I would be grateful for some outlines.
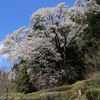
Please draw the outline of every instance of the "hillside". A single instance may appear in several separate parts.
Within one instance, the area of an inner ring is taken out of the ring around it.
[[[49,89],[41,91],[31,93],[27,94],[19,94],[13,95],[9,98],[12,98],[9,100],[100,100],[100,97],[98,97],[100,94],[100,72],[96,72],[98,73],[93,74],[93,76],[86,80],[76,82],[75,84],[66,86],[67,85],[62,86]],[[79,96],[79,95],[78,91],[81,90],[81,94],[83,94]],[[92,97],[94,98],[88,99],[86,98],[86,94],[88,98]],[[89,92],[91,92],[91,95],[88,96]]]
[[[4,73],[1,69],[0,79],[1,85],[0,89],[2,94],[0,95],[4,98],[12,100],[69,100],[86,100],[87,97],[90,100],[100,100],[100,78],[99,80],[100,74],[100,6],[98,0],[89,0],[87,3],[82,0],[76,0],[75,5],[74,3],[73,7],[68,8],[66,3],[60,3],[55,7],[45,8],[41,8],[31,15],[29,27],[22,27],[16,30],[11,34],[8,35],[6,39],[2,43],[3,47],[0,50],[0,55],[8,54],[7,61],[13,64],[13,68],[11,70],[8,74],[4,71]]]

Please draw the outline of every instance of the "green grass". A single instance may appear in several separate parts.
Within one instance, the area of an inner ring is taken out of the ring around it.
[[[76,83],[72,85],[67,85],[66,87],[66,85],[58,87],[56,87],[49,89],[40,91],[27,94],[21,94],[19,95],[15,94],[17,95],[12,95],[13,99],[9,99],[12,100],[87,100],[85,97],[85,95],[86,91],[94,89],[96,89],[100,88],[100,73],[98,73],[92,76],[92,77],[86,80],[76,82]],[[80,96],[81,99],[77,99],[79,98],[78,91],[79,90],[81,90],[82,94],[81,98]]]

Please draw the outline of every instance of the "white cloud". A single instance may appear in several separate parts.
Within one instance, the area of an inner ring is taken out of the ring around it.
[[[0,48],[1,50],[3,46],[0,42]]]
[[[0,57],[1,60],[3,56],[4,59],[5,58],[7,58],[7,55],[5,54],[1,56]],[[2,49],[3,45],[1,41],[0,44],[0,49]]]
[[[9,56],[5,54],[1,56],[4,58],[7,58]]]
[[[3,59],[6,59],[7,57],[7,55],[3,54],[5,55],[0,55],[0,63],[2,63]],[[2,49],[3,45],[1,41],[0,44],[0,49]]]

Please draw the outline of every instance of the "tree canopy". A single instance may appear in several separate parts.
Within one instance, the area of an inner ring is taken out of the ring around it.
[[[83,51],[84,44],[88,43],[84,41],[89,41],[90,36],[99,38],[99,33],[100,31],[98,27],[99,23],[97,18],[96,21],[97,20],[96,26],[92,18],[96,18],[99,16],[100,11],[100,7],[96,2],[95,0],[91,0],[87,2],[83,2],[83,0],[76,0],[76,1],[73,7],[69,8],[67,7],[65,3],[61,3],[54,7],[41,8],[31,15],[30,20],[30,24],[28,28],[26,27],[22,27],[17,30],[15,30],[12,34],[8,35],[4,41],[2,42],[3,46],[4,47],[0,50],[0,54],[8,54],[7,59],[10,63],[17,64],[19,65],[17,67],[20,72],[22,72],[22,70],[26,69],[26,72],[22,75],[27,74],[29,78],[30,76],[30,81],[34,86],[36,82],[40,85],[36,86],[38,89],[45,88],[48,84],[52,86],[59,83],[59,85],[64,84],[64,79],[66,83],[66,84],[73,83],[71,80],[74,76],[74,81],[81,79],[82,75],[81,74],[85,69],[86,68],[84,56],[85,54],[85,48]],[[98,34],[95,35],[95,34],[97,30],[98,30]],[[22,61],[24,61],[24,66],[22,62]],[[82,45],[82,40],[84,42]],[[85,38],[88,37],[87,39]]]

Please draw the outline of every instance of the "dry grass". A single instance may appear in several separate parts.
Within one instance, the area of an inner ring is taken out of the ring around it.
[[[73,97],[73,100],[80,100],[82,99],[79,99],[78,89],[79,90],[81,90],[82,94],[81,98],[85,98],[83,100],[86,100],[85,95],[85,91],[89,90],[87,89],[92,89],[93,87],[96,88],[100,88],[100,72],[95,73],[97,72],[95,72],[89,79],[81,81],[79,81],[72,85],[67,85],[66,87],[66,85],[58,87],[56,87],[49,89],[40,91],[27,94],[22,94],[18,96],[18,95],[13,96],[13,99],[9,99],[12,100],[54,100],[54,98],[59,98],[66,97],[68,98]],[[60,100],[62,99],[57,99]],[[67,99],[70,100],[72,99]],[[48,99],[49,98],[51,99]]]

